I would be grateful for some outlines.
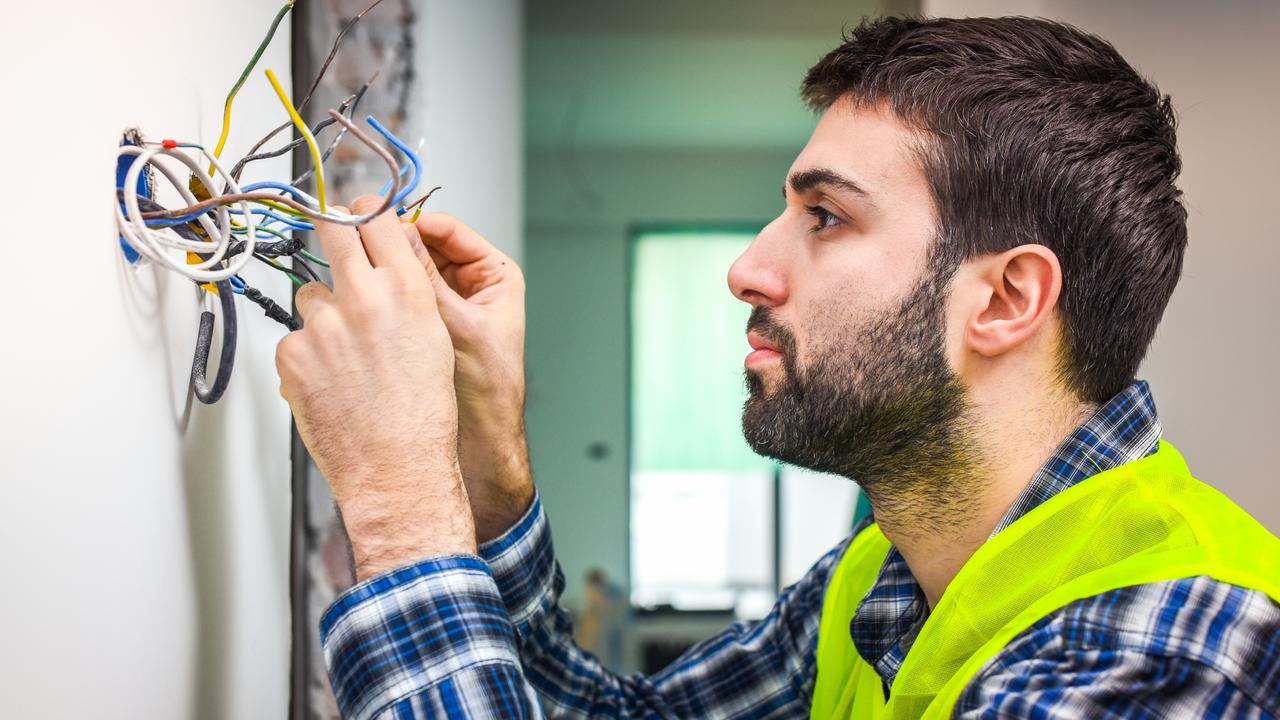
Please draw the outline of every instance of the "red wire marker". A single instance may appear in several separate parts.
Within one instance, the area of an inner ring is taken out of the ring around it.
[[[164,139],[161,143],[164,148],[168,149],[172,149],[177,147],[179,143],[175,140],[169,139]]]

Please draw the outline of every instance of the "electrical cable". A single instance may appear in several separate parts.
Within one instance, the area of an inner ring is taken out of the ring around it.
[[[246,156],[240,159],[233,167],[231,171],[232,176],[239,180],[245,167],[252,162],[281,156],[305,144],[305,138],[298,138],[275,150]],[[340,112],[348,112],[353,115],[360,98],[367,89],[369,84],[365,84],[355,93],[342,101],[337,108]],[[311,128],[312,135],[317,135],[326,128],[336,123],[334,119],[326,117]],[[337,145],[333,143],[322,158],[327,159]]]
[[[304,248],[299,250],[298,253],[307,259],[325,268],[329,268],[330,264],[325,260],[311,253]]]
[[[313,80],[311,85],[297,105],[299,113],[307,105],[335,57],[341,42],[345,36],[357,23],[366,14],[379,5],[383,0],[375,0],[350,20],[337,35],[326,59]],[[250,149],[249,154],[255,153],[275,136],[290,126],[291,122],[285,122],[271,131],[261,139]]]
[[[347,130],[344,126],[337,133],[321,156],[321,161],[327,161],[347,134]],[[373,77],[360,88],[354,96],[354,100],[346,114],[349,119],[353,118],[360,101],[377,74],[376,72]],[[299,186],[314,174],[314,168],[309,168],[291,181],[292,185]],[[326,118],[325,122],[337,122],[332,118]],[[304,142],[301,138],[293,142],[295,143]]]
[[[288,97],[272,69],[266,68],[265,73],[273,89],[292,120],[299,133],[305,140],[313,160],[316,180],[319,212],[323,215],[326,211],[325,186],[322,161],[316,140]],[[341,118],[341,114],[337,114],[333,117]]]
[[[246,66],[228,94],[224,104],[224,108],[221,132],[213,154],[214,157],[220,157],[229,134],[232,105],[235,97],[270,43],[277,29],[284,17],[292,8],[295,0],[287,0],[274,17],[265,37]],[[213,174],[212,165],[207,173]]]
[[[204,292],[190,379],[193,394],[203,403],[212,404],[225,394],[234,366],[238,328],[234,296],[242,295],[260,307],[268,317],[295,331],[301,322],[280,304],[248,284],[239,274],[254,258],[289,277],[296,286],[322,279],[312,263],[328,268],[328,262],[306,250],[301,240],[287,234],[294,230],[313,230],[315,224],[302,218],[351,226],[361,225],[402,202],[420,184],[423,168],[417,154],[369,114],[364,121],[409,160],[402,168],[390,151],[352,122],[357,108],[377,74],[328,113],[329,117],[308,128],[299,113],[313,95],[337,53],[343,38],[364,15],[382,3],[375,0],[344,26],[309,89],[295,108],[271,68],[264,73],[291,120],[265,136],[228,172],[219,160],[228,140],[233,102],[296,0],[287,0],[276,14],[262,42],[225,98],[220,136],[212,152],[200,144],[167,140],[158,143],[126,142],[118,150],[118,161],[116,219],[122,242],[138,253],[129,257],[155,263],[195,282]],[[391,177],[378,194],[384,196],[377,210],[359,216],[328,209],[323,165],[349,132],[386,162]],[[239,186],[239,177],[248,163],[285,154],[307,144],[313,167],[291,183],[265,182]],[[170,183],[187,207],[169,209],[152,199],[154,183],[139,188],[141,174],[153,168]],[[254,154],[291,123],[301,136],[276,150]],[[222,339],[216,372],[210,383],[208,366],[219,321]],[[322,154],[315,136],[335,122],[341,126]],[[316,198],[296,187],[315,174]],[[294,262],[290,269],[276,259],[287,256]],[[189,178],[179,178],[178,167],[189,171]],[[430,193],[416,202],[419,211]]]
[[[311,280],[317,282],[323,282],[316,270],[298,253],[293,253],[290,256],[293,261],[295,270],[297,267],[305,270],[306,274],[310,276]]]
[[[197,200],[186,183],[176,175],[166,162],[159,162],[160,158],[174,159],[186,167],[197,182],[207,188],[214,187],[214,182],[195,159],[178,148],[176,143],[167,142],[157,146],[143,147],[125,144],[119,148],[119,154],[133,157],[122,186],[133,191],[124,192],[124,203],[116,203],[117,226],[125,241],[143,257],[189,278],[202,282],[216,282],[238,273],[249,260],[248,254],[221,266],[232,237],[232,229],[229,212],[225,206],[218,206],[212,216],[202,213],[190,218],[201,226],[208,241],[195,241],[149,228],[145,223],[145,214],[140,208],[136,180],[146,166],[156,167],[188,204]],[[251,252],[256,240],[256,220],[245,200],[231,200],[238,203],[245,214],[247,251]],[[201,146],[195,146],[202,156],[210,161],[219,175],[227,181],[234,197],[243,193],[216,158]],[[205,260],[193,263],[184,256],[181,261],[174,257],[172,250],[199,253]]]
[[[248,185],[242,190],[237,186],[232,186],[233,193],[196,202],[186,207],[159,212],[140,213],[136,218],[140,227],[145,228],[143,221],[151,219],[191,220],[203,217],[207,210],[231,204],[243,204],[248,201],[270,202],[286,206],[310,218],[341,225],[355,226],[363,224],[382,213],[413,190],[421,180],[422,168],[417,155],[372,116],[366,116],[365,121],[409,158],[414,168],[414,176],[408,184],[401,189],[396,163],[390,153],[352,123],[332,109],[328,112],[347,127],[350,132],[379,155],[388,165],[393,177],[393,184],[382,205],[369,213],[354,216],[347,213],[328,212],[323,214],[291,197],[257,190],[257,188],[278,188],[311,202],[315,200],[302,191],[282,183],[259,183]],[[311,230],[315,227],[308,222],[304,229]],[[184,199],[193,200],[188,192]],[[122,146],[122,152],[133,146]],[[253,215],[247,214],[246,219],[251,220]]]
[[[298,286],[306,285],[307,280],[289,268],[264,255],[255,253],[254,256],[270,267],[284,273]]]
[[[426,201],[437,191],[441,189],[441,186],[435,186],[420,198],[409,204],[404,206],[398,213],[402,215],[405,214],[412,208],[417,208],[408,222],[415,223],[421,213]]]
[[[234,365],[237,340],[237,322],[232,283],[226,279],[216,282],[216,291],[221,307],[222,329],[222,344],[217,372],[211,387],[207,381],[207,366],[211,349],[215,315],[208,308],[202,312],[200,318],[191,374],[191,386],[197,399],[204,404],[213,404],[220,399],[228,386]]]
[[[261,307],[264,311],[267,317],[280,323],[291,331],[299,330],[303,325],[287,310],[270,298],[264,295],[257,289],[246,284],[243,289],[243,296]]]

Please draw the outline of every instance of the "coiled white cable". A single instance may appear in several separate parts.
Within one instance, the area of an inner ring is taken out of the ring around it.
[[[256,240],[256,219],[247,200],[239,202],[245,224],[244,249],[223,267],[214,267],[221,264],[233,240],[231,220],[226,205],[216,209],[216,224],[206,214],[196,218],[210,241],[197,242],[182,238],[171,228],[156,229],[147,226],[138,203],[137,185],[140,174],[147,165],[155,167],[177,191],[187,204],[199,202],[181,177],[164,162],[156,162],[160,158],[171,158],[183,164],[205,188],[216,188],[213,180],[198,162],[180,147],[121,145],[118,155],[134,157],[124,180],[124,209],[116,202],[117,227],[125,240],[143,257],[198,282],[218,282],[239,273],[252,258]],[[231,193],[241,193],[239,185],[212,154],[201,147],[199,151],[215,170]],[[198,263],[188,262],[187,251],[209,256]]]

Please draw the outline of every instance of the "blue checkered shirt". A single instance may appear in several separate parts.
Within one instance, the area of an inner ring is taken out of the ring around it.
[[[825,586],[849,540],[831,550],[796,584],[786,589],[765,619],[736,625],[697,645],[656,676],[616,676],[575,645],[567,617],[557,604],[565,582],[554,557],[548,522],[537,500],[523,519],[501,537],[481,547],[480,555],[431,559],[367,580],[343,595],[322,618],[321,633],[331,680],[345,718],[502,717],[619,717],[756,718],[807,717],[816,675],[816,643]],[[1280,715],[1280,608],[1265,595],[1201,576],[1124,588],[1071,603],[1025,630],[984,666],[959,699],[954,712],[961,718],[1274,718]],[[1058,447],[1001,521],[996,533],[1059,491],[1094,474],[1155,452],[1161,429],[1145,382],[1136,382],[1102,406]],[[889,693],[896,674],[929,612],[924,596],[901,555],[892,549],[849,629],[857,651],[879,672]]]

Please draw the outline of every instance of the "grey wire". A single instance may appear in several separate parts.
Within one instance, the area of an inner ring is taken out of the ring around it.
[[[344,125],[340,130],[322,154],[321,162],[327,161],[348,132]],[[347,114],[349,118],[354,118],[359,102],[372,81],[372,79],[360,88]],[[316,168],[310,167],[291,182],[295,187],[299,186],[314,174]],[[329,122],[337,122],[333,118],[329,118]]]
[[[233,167],[230,174],[238,182],[244,167],[250,162],[277,157],[285,154],[306,144],[305,138],[299,138],[275,150],[246,156],[240,159]],[[338,107],[340,112],[351,108],[352,113],[362,94],[368,89],[368,83],[359,89],[355,94],[343,100]],[[331,118],[325,118],[311,128],[313,136],[337,122]],[[346,133],[344,128],[340,135]]]

